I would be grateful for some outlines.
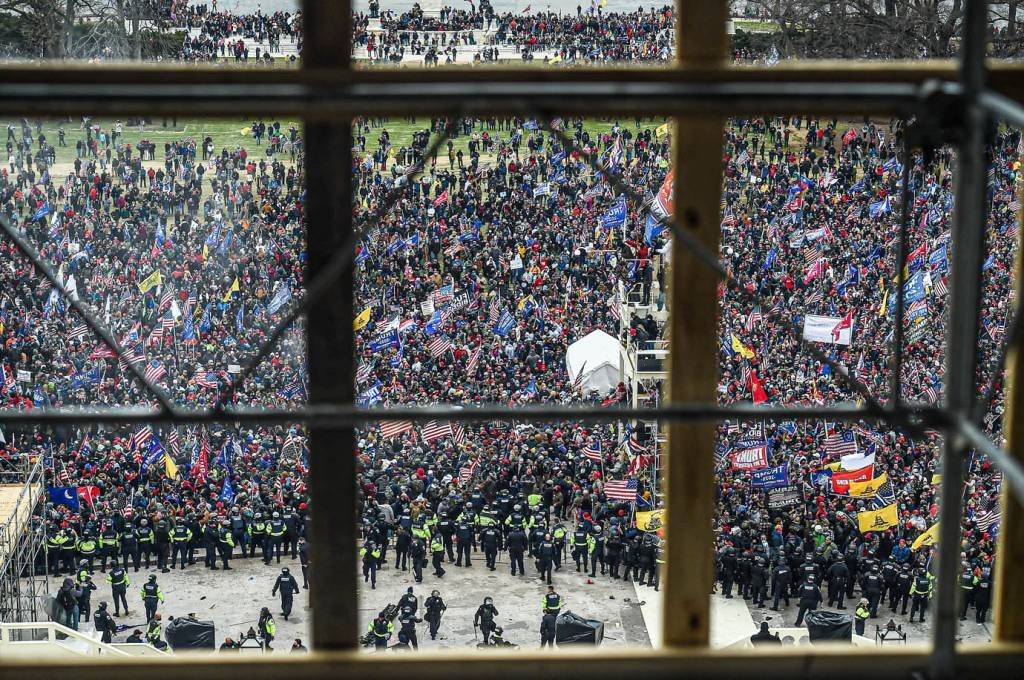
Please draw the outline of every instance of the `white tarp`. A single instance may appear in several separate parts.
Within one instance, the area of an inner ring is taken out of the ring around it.
[[[839,330],[837,338],[833,336],[833,331],[843,319],[838,317],[807,315],[804,322],[803,339],[811,341],[832,344],[851,345],[853,328],[851,327]]]
[[[585,394],[596,389],[601,395],[616,387],[621,380],[620,365],[621,344],[614,337],[600,330],[596,330],[569,346],[566,353],[566,366],[570,385],[583,369],[582,388]]]

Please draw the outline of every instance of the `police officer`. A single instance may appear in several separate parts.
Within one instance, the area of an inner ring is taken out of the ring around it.
[[[591,566],[590,575],[592,578],[596,576],[597,563],[600,562],[601,572],[603,576],[606,572],[605,549],[605,539],[601,525],[595,525],[594,530],[588,537],[588,554]]]
[[[184,570],[186,565],[188,544],[192,539],[193,535],[186,525],[184,521],[179,521],[173,528],[170,535],[171,547],[171,569],[176,569],[177,560],[180,555],[181,561],[181,569]]]
[[[735,555],[735,549],[731,546],[727,546],[720,560],[721,570],[722,592],[726,599],[733,599],[732,590],[737,568],[737,559]]]
[[[83,566],[79,571],[77,575],[77,588],[81,590],[82,594],[78,599],[79,608],[81,616],[81,620],[90,621],[91,604],[90,606],[91,592],[97,589],[96,585],[92,582],[91,572],[86,570]]]
[[[861,598],[855,610],[855,631],[857,635],[863,636],[865,632],[866,622],[870,615],[869,602],[867,598]]]
[[[524,560],[524,553],[526,552],[528,543],[526,534],[521,527],[517,527],[510,530],[507,539],[507,545],[511,566],[511,573],[514,577],[518,572],[520,576],[525,575]]]
[[[551,584],[555,547],[550,535],[546,533],[538,548],[538,556],[537,565],[539,569],[541,581],[546,579],[547,584]]]
[[[555,546],[554,561],[554,571],[560,571],[562,564],[562,557],[565,547],[567,532],[565,527],[562,523],[558,523],[554,527],[551,533],[553,542]]]
[[[426,563],[426,546],[423,538],[414,538],[411,549],[412,566],[414,579],[417,583],[421,583],[423,579],[423,568]]]
[[[986,567],[982,569],[982,575],[975,585],[975,594],[974,601],[976,612],[976,622],[979,624],[985,623],[990,605],[992,588],[991,581],[991,572],[990,568]]]
[[[158,584],[156,575],[150,575],[147,583],[143,585],[140,591],[140,595],[143,600],[145,609],[146,619],[148,621],[152,620],[156,614],[157,610],[158,604],[164,601],[164,596]]]
[[[862,592],[869,601],[869,607],[871,614],[871,618],[877,618],[877,609],[880,598],[883,585],[883,581],[879,572],[879,565],[875,563],[870,566],[870,571],[866,574],[862,580],[861,586]]]
[[[471,566],[471,549],[474,544],[474,538],[473,525],[465,521],[460,521],[456,528],[457,555],[456,566],[462,567],[464,558],[466,567]]]
[[[609,575],[616,580],[620,577],[619,572],[619,567],[621,559],[622,543],[617,531],[614,530],[608,538],[605,545],[605,557],[607,564]]]
[[[397,605],[400,611],[408,607],[411,608],[413,614],[417,613],[419,604],[418,599],[414,593],[413,587],[408,587],[406,592],[399,600]]]
[[[434,568],[434,573],[439,579],[446,573],[442,566],[444,560],[445,552],[443,540],[438,533],[431,537],[430,547],[432,554],[432,560]]]
[[[386,649],[388,640],[393,632],[393,624],[385,618],[383,610],[369,625],[368,630],[374,635],[374,645],[377,650],[381,650]]]
[[[130,584],[126,570],[120,567],[116,557],[111,564],[111,571],[106,578],[107,582],[111,584],[113,600],[115,604],[115,612],[114,616],[120,616],[120,608],[123,603],[125,615],[130,614],[126,598],[127,589]]]
[[[262,513],[258,512],[254,514],[252,522],[248,525],[247,530],[249,538],[249,546],[248,555],[250,558],[254,557],[258,546],[261,552],[262,558],[265,564],[269,564],[270,558],[267,542],[267,524],[263,517]]]
[[[577,572],[581,572],[581,561],[583,571],[587,570],[588,541],[589,535],[580,525],[572,534],[571,549],[571,553],[575,563]]]
[[[304,536],[300,536],[298,543],[298,551],[303,579],[303,589],[308,589],[308,572],[309,566],[308,545]]]
[[[235,544],[234,534],[231,529],[229,523],[225,520],[221,524],[218,540],[218,549],[222,564],[222,570],[231,570],[232,568],[229,563]]]
[[[274,511],[268,528],[270,548],[270,552],[276,559],[276,564],[280,562],[286,527],[278,512]],[[269,564],[269,556],[265,563]]]
[[[418,642],[415,625],[423,620],[416,617],[414,612],[411,607],[405,607],[401,612],[399,619],[401,626],[399,634],[399,639],[412,646],[413,650],[418,650]]]
[[[429,624],[429,629],[432,641],[436,639],[442,615],[447,608],[438,590],[433,590],[430,597],[425,602],[426,613],[424,618]]]
[[[86,562],[88,571],[91,573],[93,570],[93,562],[98,548],[97,543],[89,530],[85,530],[75,546],[80,559]]]
[[[837,603],[837,608],[841,610],[845,609],[844,600],[849,572],[847,565],[840,557],[837,552],[834,562],[829,568],[826,574],[826,578],[828,582],[828,606],[833,606],[833,603]]]
[[[816,610],[818,605],[822,600],[822,596],[819,589],[816,578],[813,574],[809,574],[801,588],[799,594],[799,605],[798,616],[795,623],[797,627],[801,626],[806,612]]]
[[[455,525],[446,514],[439,516],[437,524],[437,530],[441,535],[445,548],[448,562],[455,562],[454,545],[453,539],[455,532]]]
[[[497,524],[488,524],[480,531],[480,543],[485,555],[486,566],[493,572],[496,568],[495,564],[498,552],[502,547],[502,540],[500,531],[496,528]]]
[[[764,602],[766,598],[767,584],[769,575],[764,556],[757,556],[754,560],[751,575],[752,602],[759,608],[765,608]]]
[[[129,568],[129,562],[131,562],[135,572],[139,572],[140,562],[140,555],[138,531],[133,523],[127,522],[124,527],[121,534],[121,551],[122,561],[125,569]]]
[[[155,552],[155,534],[146,518],[142,518],[139,523],[139,526],[137,530],[140,555],[145,557],[145,569],[149,571],[151,557]],[[136,562],[136,571],[138,571],[138,567]]]
[[[485,597],[483,602],[478,608],[474,617],[474,628],[479,627],[483,637],[483,644],[488,644],[491,633],[495,630],[496,626],[494,618],[498,613],[491,597]]]
[[[774,592],[774,600],[771,609],[774,611],[778,611],[779,602],[781,597],[785,602],[786,607],[790,607],[790,597],[792,577],[792,572],[790,567],[785,560],[780,560],[773,571],[772,578],[772,588]]]
[[[52,576],[58,576],[61,571],[60,566],[63,549],[65,544],[71,540],[67,534],[66,530],[54,531],[53,528],[48,526],[45,547],[47,559],[52,567]]]
[[[556,614],[549,612],[545,612],[542,617],[540,630],[541,640],[541,648],[543,649],[545,646],[553,648],[555,641],[557,625],[557,619]]]
[[[169,573],[169,569],[167,565],[170,541],[170,527],[166,519],[159,519],[154,528],[154,542],[157,555],[157,567],[164,573]]]
[[[960,618],[961,621],[965,621],[968,608],[973,604],[975,591],[975,587],[979,580],[969,568],[965,568],[959,580],[960,594],[962,604]]]
[[[910,569],[910,563],[904,562],[896,579],[894,586],[890,589],[891,597],[891,612],[896,613],[902,601],[902,615],[906,615],[913,578]]]
[[[244,547],[247,534],[247,525],[245,519],[237,506],[233,506],[228,519],[229,529],[232,536],[231,545],[233,549],[236,545],[240,547],[242,552],[241,557],[243,558],[246,556]],[[269,559],[265,559],[266,563],[269,563]]]
[[[910,616],[910,622],[913,622],[915,614],[920,610],[920,623],[924,622],[930,596],[932,592],[932,579],[924,567],[918,567],[910,593],[912,601]]]
[[[204,565],[209,569],[214,570],[219,570],[217,563],[217,548],[219,541],[219,532],[215,521],[211,519],[205,526],[203,530],[203,539],[205,551]]]
[[[281,610],[285,620],[287,621],[290,615],[293,604],[293,595],[299,592],[298,584],[287,567],[283,567],[275,582],[272,592],[272,596],[276,595],[280,590],[281,600]]]
[[[101,642],[110,644],[112,641],[112,635],[116,630],[116,624],[107,610],[107,602],[101,601],[97,610],[94,615],[93,620],[95,630],[101,633]]]
[[[882,592],[880,598],[880,602],[884,603],[888,597],[891,600],[896,583],[896,580],[899,572],[896,566],[892,561],[887,560],[882,563],[880,571],[883,583]]]
[[[276,624],[268,608],[264,606],[261,610],[257,628],[260,638],[263,640],[264,648],[268,650],[272,650],[271,644],[276,634]]]
[[[297,556],[297,544],[300,531],[300,519],[291,506],[286,505],[283,510],[281,515],[281,519],[285,526],[284,543],[285,552],[290,551],[293,561]]]
[[[397,528],[395,540],[395,569],[408,570],[408,557],[412,539],[411,534],[401,525]]]
[[[362,571],[364,578],[364,582],[371,581],[371,589],[375,589],[378,559],[380,556],[380,552],[374,541],[369,541],[360,549],[359,554],[362,559]]]
[[[101,564],[101,572],[105,573],[108,559],[116,559],[119,551],[119,534],[113,523],[108,520],[99,537],[100,554]]]
[[[164,649],[167,645],[161,638],[161,614],[155,614],[152,618],[148,620],[147,629],[145,635],[146,642],[158,649]]]
[[[553,586],[549,585],[542,604],[542,611],[545,613],[552,613],[557,616],[564,604],[560,596],[555,591]]]

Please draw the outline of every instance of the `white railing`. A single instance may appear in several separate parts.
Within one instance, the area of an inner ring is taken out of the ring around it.
[[[21,648],[33,647],[38,648],[43,646],[62,647],[62,651],[69,650],[78,655],[110,655],[120,657],[135,656],[128,652],[97,640],[87,634],[72,629],[52,621],[46,622],[0,622],[0,657],[18,654]],[[21,636],[14,635],[15,631],[30,631],[25,635],[25,639],[17,639]],[[72,644],[59,644],[71,640]]]

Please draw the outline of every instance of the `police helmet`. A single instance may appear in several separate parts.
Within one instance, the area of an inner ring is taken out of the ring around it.
[[[489,596],[484,598],[483,604],[486,605],[490,605],[493,603],[493,599]]]
[[[431,594],[434,597],[439,597],[440,594],[438,590],[437,591],[436,589],[432,591]]]
[[[291,572],[290,571],[288,567],[283,567],[281,571],[283,572],[281,573],[287,575]]]
[[[272,516],[274,519],[278,519],[280,516],[280,514],[276,511],[274,512],[273,512]]]
[[[88,564],[88,560],[84,559],[81,559],[79,563],[79,566],[82,567],[86,567]]]
[[[149,577],[149,582],[155,583],[157,579],[156,575],[155,574],[151,574]]]

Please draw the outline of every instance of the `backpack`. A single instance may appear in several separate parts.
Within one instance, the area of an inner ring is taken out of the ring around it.
[[[70,591],[62,588],[58,593],[57,599],[60,606],[66,610],[72,609],[77,603],[76,599]]]

